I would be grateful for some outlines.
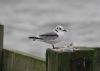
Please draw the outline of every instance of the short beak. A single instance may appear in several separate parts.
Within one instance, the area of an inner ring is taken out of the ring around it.
[[[68,31],[64,29],[63,31],[66,32]]]

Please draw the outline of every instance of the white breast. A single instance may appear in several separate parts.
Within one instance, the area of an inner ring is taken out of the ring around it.
[[[50,44],[54,44],[59,42],[63,39],[64,35],[64,32],[58,32],[57,34],[59,35],[57,39],[53,40],[52,39],[52,43],[51,41]]]

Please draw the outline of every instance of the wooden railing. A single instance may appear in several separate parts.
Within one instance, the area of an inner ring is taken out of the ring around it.
[[[3,53],[4,53],[3,55],[4,59],[3,57],[3,63],[4,67],[3,65],[3,71],[45,71],[46,67],[45,65],[45,61],[31,57],[27,56],[21,54],[6,50],[4,50]]]
[[[3,38],[4,30],[4,26],[2,25],[0,25],[0,71],[2,71],[3,61]]]

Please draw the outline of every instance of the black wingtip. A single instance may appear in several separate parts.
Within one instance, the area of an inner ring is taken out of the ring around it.
[[[33,39],[35,37],[28,37],[29,39]]]

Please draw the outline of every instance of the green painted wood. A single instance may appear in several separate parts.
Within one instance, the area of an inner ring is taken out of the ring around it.
[[[96,47],[94,48],[96,51],[96,63],[95,68],[96,66],[95,71],[100,71],[100,47]]]
[[[96,58],[95,63],[96,63],[94,67],[95,67],[95,71],[100,71],[100,47],[85,47],[88,48],[93,48],[95,51],[95,60]]]
[[[46,70],[45,61],[40,60],[30,57],[26,56],[13,52],[6,50],[2,51],[4,52],[4,58],[3,62],[4,66],[3,67],[3,71],[45,71]]]
[[[77,48],[78,47],[74,47],[76,48],[80,50],[75,50],[77,51],[73,52],[72,56],[71,67],[72,70],[70,71],[95,71],[95,65],[96,55],[95,57],[96,53],[95,50],[91,48],[79,47]]]
[[[56,51],[56,49],[47,49],[46,54],[46,69],[47,67],[46,71],[95,71],[95,59],[96,61],[95,57],[96,53],[95,55],[95,50],[90,48],[87,48],[81,47],[76,49],[79,49],[74,51],[75,52],[61,51]]]
[[[55,51],[55,49],[47,49],[46,54],[46,69],[47,67],[46,71],[70,71],[71,67],[70,69],[70,64],[71,56],[72,52],[69,52],[65,51],[67,52],[63,51],[65,52],[61,51]]]
[[[2,71],[2,67],[3,57],[3,39],[4,29],[3,25],[0,25],[0,71]]]

